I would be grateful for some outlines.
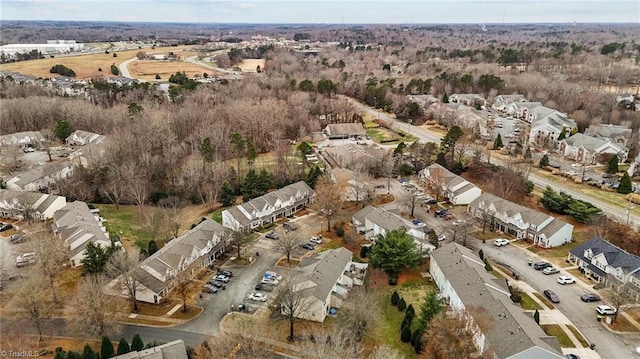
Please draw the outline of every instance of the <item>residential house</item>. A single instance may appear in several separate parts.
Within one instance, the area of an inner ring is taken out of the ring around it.
[[[408,101],[414,102],[421,106],[424,110],[425,109],[429,108],[432,104],[441,102],[439,101],[441,100],[431,95],[424,94],[420,95],[407,95],[407,96]]]
[[[155,346],[139,351],[135,351],[113,357],[113,359],[188,359],[187,350],[185,344],[182,339],[178,339],[165,344]]]
[[[278,218],[287,217],[303,209],[315,199],[315,193],[303,180],[292,184],[223,211],[222,216],[223,226],[232,230],[246,232],[275,222]]]
[[[131,86],[140,82],[139,80],[125,77],[109,77],[106,82],[115,84],[119,87],[124,86]]]
[[[364,235],[368,239],[375,242],[379,235],[385,236],[388,231],[397,230],[404,230],[413,238],[416,248],[422,253],[426,255],[436,248],[430,243],[428,234],[431,230],[423,224],[417,225],[407,219],[403,218],[399,213],[395,213],[389,210],[383,208],[367,206],[356,213],[352,216],[352,223],[358,232]]]
[[[366,179],[366,176],[360,175],[346,168],[336,168],[331,169],[331,179],[335,182],[344,185],[342,195],[340,196],[343,201],[347,201],[356,202],[363,201],[369,198],[373,195],[372,188]]]
[[[26,146],[30,144],[37,144],[45,140],[42,134],[38,131],[24,131],[0,136],[0,146]]]
[[[366,132],[361,122],[354,122],[352,123],[343,123],[329,124],[325,127],[323,131],[329,139],[342,139],[362,137],[366,136]]]
[[[371,166],[383,160],[389,153],[386,149],[376,146],[364,146],[351,143],[339,146],[324,147],[318,151],[329,163],[332,167],[349,168]]]
[[[78,80],[68,77],[62,76],[60,77],[55,77],[49,80],[48,85],[55,90],[62,96],[72,96],[83,95],[86,91],[87,81],[83,80]]]
[[[621,162],[626,162],[629,151],[624,145],[584,134],[577,133],[572,136],[561,140],[558,145],[559,153],[565,157],[569,157],[575,161],[586,164],[595,164],[603,161],[603,155],[617,155]]]
[[[499,111],[506,112],[508,106],[514,103],[527,102],[527,100],[524,95],[518,94],[512,94],[510,95],[499,95],[495,97],[492,105],[492,108]]]
[[[600,283],[604,283],[608,286],[614,285],[625,284],[628,291],[631,293],[637,302],[640,297],[640,257],[624,250],[599,237],[593,237],[593,238],[570,250],[568,256],[568,261],[579,268],[578,269],[588,277]]]
[[[429,271],[445,301],[449,306],[448,311],[460,311],[470,308],[481,308],[486,321],[487,315],[492,324],[474,336],[474,343],[479,352],[489,358],[510,359],[564,359],[557,337],[547,335],[533,319],[519,305],[512,302],[507,280],[503,278],[499,278],[486,271],[484,262],[472,250],[453,242],[434,250],[431,256]],[[471,326],[476,312],[469,310]]]
[[[467,212],[483,221],[491,229],[503,232],[520,239],[532,241],[534,245],[546,248],[556,247],[572,241],[573,225],[567,223],[554,217],[511,202],[489,193],[484,193],[467,206]]]
[[[106,136],[94,133],[80,130],[76,130],[69,136],[65,139],[65,143],[70,146],[83,146],[94,143],[99,143],[103,141]]]
[[[53,218],[55,212],[65,206],[66,202],[66,198],[62,196],[53,195],[31,192],[17,191],[0,189],[0,218],[23,220],[28,218],[32,218],[38,220],[47,220]]]
[[[616,102],[617,104],[625,102],[633,103],[635,99],[634,95],[627,93],[624,94],[623,94],[616,96]]]
[[[344,299],[347,297],[349,289],[356,285],[362,285],[368,264],[352,262],[353,253],[344,247],[335,249],[328,250],[308,256],[304,256],[299,266],[299,274],[293,276],[294,283],[293,287],[295,292],[299,292],[302,299],[300,307],[305,308],[293,314],[298,318],[322,323],[332,308],[340,308]],[[286,315],[286,307],[281,309]]]
[[[103,224],[103,220],[99,215],[99,211],[90,209],[86,203],[78,201],[68,203],[62,208],[58,210],[54,213],[53,226],[53,230],[56,235],[65,242],[69,249],[70,262],[72,267],[76,267],[84,265],[83,261],[86,257],[86,248],[89,242],[107,249],[112,245],[112,241],[109,237],[109,234]],[[121,247],[118,241],[114,241],[113,245]]]
[[[594,137],[606,140],[614,143],[623,145],[624,146],[628,146],[628,142],[631,138],[632,133],[632,129],[625,126],[614,125],[612,124],[598,124],[596,125],[591,125],[586,129],[585,134]]]
[[[181,273],[192,279],[199,269],[211,265],[230,246],[231,232],[212,219],[206,219],[184,234],[170,241],[156,252],[140,263],[134,274],[139,284],[136,296],[137,300],[150,303],[159,303],[165,299],[174,287],[176,279]],[[120,283],[116,280],[108,286],[112,288]]]
[[[68,177],[72,172],[72,164],[64,160],[64,162],[48,162],[37,166],[25,172],[15,176],[6,181],[7,185],[7,188],[14,190],[29,191],[39,191],[48,189],[50,185]]]
[[[531,129],[529,135],[529,144],[539,144],[549,145],[557,140],[563,131],[567,136],[577,128],[575,121],[567,118],[565,114],[556,111],[534,120],[531,125]]]
[[[486,106],[486,99],[482,96],[478,94],[453,94],[449,96],[449,102],[461,104],[472,107]]]
[[[476,186],[472,183],[459,176],[454,174],[439,164],[433,164],[419,172],[420,179],[440,195],[443,195],[448,201],[454,205],[467,205],[480,196],[482,192],[480,188]]]
[[[549,114],[555,110],[545,108],[540,102],[527,102],[517,101],[511,103],[506,106],[505,112],[509,115],[523,120],[530,123],[532,122],[532,118],[530,118],[530,114],[532,110],[538,107],[542,107],[544,110],[548,110]]]

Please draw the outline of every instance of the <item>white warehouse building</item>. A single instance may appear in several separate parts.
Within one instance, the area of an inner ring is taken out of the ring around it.
[[[9,44],[0,46],[0,53],[3,53],[8,56],[13,56],[18,53],[27,53],[36,50],[44,54],[67,53],[65,52],[79,51],[85,48],[83,43],[78,43],[74,40],[48,40],[46,44]]]

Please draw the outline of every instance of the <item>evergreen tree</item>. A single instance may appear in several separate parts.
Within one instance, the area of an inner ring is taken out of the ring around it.
[[[154,253],[158,251],[158,246],[155,240],[150,240],[148,244],[148,251],[147,251],[149,256],[153,255]]]
[[[206,137],[202,142],[199,149],[201,154],[202,155],[205,162],[213,162],[214,158],[214,147],[212,146],[210,137]]]
[[[104,248],[100,245],[89,241],[85,248],[86,252],[86,257],[82,260],[83,264],[83,269],[85,273],[89,273],[94,274],[103,272],[111,254],[109,250]]]
[[[98,359],[98,354],[93,350],[89,344],[86,344],[83,351],[81,358],[84,359]]]
[[[443,96],[442,101],[444,103],[449,103],[449,98],[446,92],[445,92]]]
[[[440,166],[446,167],[447,165],[445,156],[444,152],[439,152],[436,157],[436,163],[442,165]]]
[[[484,253],[482,249],[480,249],[479,252],[479,258],[482,260],[484,260]]]
[[[246,141],[247,155],[246,155],[249,166],[253,166],[254,162],[258,155],[258,153],[253,142],[253,138],[247,138]]]
[[[254,168],[250,168],[247,173],[243,182],[241,186],[241,194],[243,198],[243,202],[246,202],[259,196],[258,185],[258,176]]]
[[[454,125],[449,128],[449,129],[446,135],[442,138],[441,143],[441,147],[445,153],[451,153],[451,163],[454,164],[455,147],[458,140],[464,135],[464,131],[458,126]]]
[[[563,128],[560,133],[557,140],[558,142],[561,141],[566,138],[566,130],[563,126]]]
[[[411,327],[407,326],[401,331],[401,341],[404,343],[410,342],[412,333],[410,328]]]
[[[394,156],[398,156],[402,157],[403,154],[406,147],[406,145],[404,142],[400,142],[394,150]]]
[[[549,166],[549,158],[547,154],[544,154],[540,160],[539,165],[540,168],[544,168],[548,166]]]
[[[628,194],[632,192],[633,190],[631,179],[627,172],[624,172],[624,174],[620,181],[619,186],[617,190],[618,193],[624,194]]]
[[[618,159],[617,155],[613,155],[609,160],[606,165],[606,173],[610,174],[614,174],[618,172],[619,171],[618,164]]]
[[[485,265],[485,270],[489,272],[494,270],[492,268],[492,267],[487,259],[485,257],[484,261]]]
[[[540,314],[537,308],[534,313],[534,316],[533,317],[535,322],[539,325],[540,323]]]
[[[230,185],[226,180],[222,185],[220,191],[220,200],[221,204],[225,207],[228,207],[232,205],[236,201],[236,197],[232,187]]]
[[[110,358],[114,356],[114,351],[113,344],[109,337],[105,336],[103,336],[102,341],[100,354],[100,358],[102,359],[106,359]]]
[[[321,169],[316,165],[314,165],[309,171],[305,179],[305,181],[311,188],[315,188],[315,186],[319,177],[322,173]]]
[[[130,348],[128,343],[125,338],[121,338],[121,339],[119,342],[117,349],[117,355],[120,355],[125,354],[130,352]]]
[[[273,187],[273,176],[264,168],[262,168],[258,176],[256,185],[256,189],[258,193],[258,195],[262,195],[267,193],[269,189]]]
[[[54,134],[59,140],[63,141],[74,132],[73,126],[71,124],[66,118],[62,118],[57,121],[57,122],[53,132],[54,132]]]
[[[394,307],[395,306],[397,305],[399,300],[399,296],[397,292],[398,291],[394,291],[391,297],[391,303]]]
[[[416,329],[412,334],[411,339],[411,343],[416,353],[421,353],[422,351],[422,341],[423,331],[419,329]]]
[[[79,359],[81,358],[79,354],[73,351],[68,351],[66,354],[66,359]]]
[[[494,150],[497,150],[503,147],[504,146],[503,143],[500,132],[498,134],[494,142],[493,147]]]
[[[443,305],[442,300],[438,299],[436,291],[432,290],[425,296],[425,300],[422,304],[420,308],[420,316],[418,322],[418,329],[424,331],[433,318],[443,309]]]
[[[415,310],[412,304],[409,304],[406,309],[406,315],[411,315],[412,318],[412,320],[415,315]]]
[[[404,311],[406,307],[406,303],[404,299],[405,298],[400,298],[399,302],[398,303],[397,307],[399,311]]]
[[[64,352],[60,351],[58,351],[55,356],[54,359],[65,359],[65,355]]]
[[[144,349],[144,343],[141,338],[139,334],[135,334],[132,340],[131,347],[131,351],[140,351]]]

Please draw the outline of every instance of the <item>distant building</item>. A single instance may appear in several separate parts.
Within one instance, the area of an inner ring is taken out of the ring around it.
[[[576,133],[575,135],[561,140],[558,146],[560,155],[571,158],[575,161],[586,164],[595,164],[599,162],[603,162],[603,155],[618,155],[619,161],[624,162],[627,160],[629,149],[622,144],[611,142],[607,140],[590,136],[585,134]]]
[[[46,44],[9,44],[0,46],[0,53],[3,53],[7,56],[13,56],[18,53],[28,53],[34,50],[41,52],[43,54],[47,54],[66,53],[76,51],[80,51],[84,49],[84,44],[78,43],[74,40],[48,40]]]
[[[53,218],[55,212],[65,206],[66,202],[66,198],[61,196],[30,192],[8,190],[0,189],[0,218],[24,220],[30,217],[37,220],[47,220]]]
[[[76,130],[69,136],[65,140],[66,144],[72,146],[84,146],[93,143],[99,143],[103,141],[106,136],[94,133],[80,130]]]
[[[453,94],[449,96],[449,102],[461,104],[472,107],[481,106],[486,106],[486,99],[482,96],[478,94]]]
[[[362,137],[366,136],[366,132],[362,124],[362,123],[355,122],[353,123],[348,123],[328,124],[323,131],[330,139],[344,139],[351,138]]]
[[[135,351],[113,357],[113,359],[188,359],[186,347],[182,339],[179,339],[165,344],[159,345],[139,351]]]
[[[45,140],[42,134],[38,131],[24,131],[0,136],[0,146],[22,145],[23,146],[30,144],[37,144]]]
[[[50,185],[68,177],[72,172],[72,166],[70,162],[65,161],[63,162],[49,162],[35,167],[27,171],[13,177],[6,181],[8,188],[13,190],[30,191],[38,191],[48,189]]]
[[[451,172],[439,164],[433,164],[419,172],[419,175],[422,181],[426,183],[432,188],[439,187],[446,199],[453,205],[466,205],[470,203],[481,195],[482,191],[479,187],[459,176]]]
[[[611,142],[628,146],[628,142],[631,138],[632,133],[632,129],[625,126],[622,126],[610,124],[598,124],[596,125],[591,125],[586,129],[585,134],[590,136],[607,140]]]

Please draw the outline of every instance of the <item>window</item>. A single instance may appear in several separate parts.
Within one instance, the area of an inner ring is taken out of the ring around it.
[[[585,251],[584,256],[585,257],[588,259],[592,259],[593,257],[593,252],[589,249]]]

